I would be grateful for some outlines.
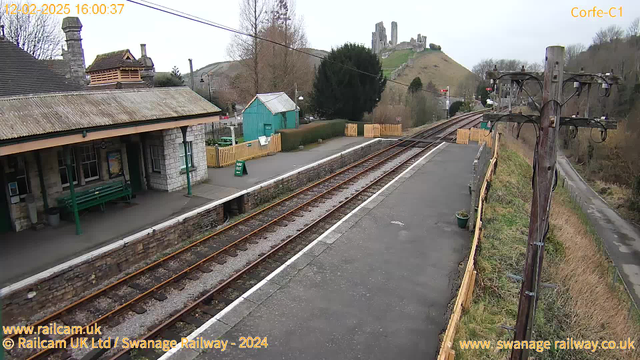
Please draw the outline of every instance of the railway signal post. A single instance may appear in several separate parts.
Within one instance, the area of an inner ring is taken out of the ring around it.
[[[588,118],[588,108],[585,117],[561,117],[562,105],[574,96],[580,96],[583,86],[589,88],[595,83],[601,84],[603,88],[610,89],[611,84],[616,84],[618,80],[613,74],[565,74],[563,70],[564,58],[564,46],[551,46],[546,48],[545,67],[542,81],[538,78],[539,74],[528,73],[524,71],[500,74],[495,70],[487,73],[488,77],[496,81],[508,81],[510,85],[514,83],[521,92],[525,82],[536,79],[542,90],[542,100],[539,106],[527,91],[527,94],[541,115],[535,116],[509,113],[493,113],[484,115],[484,120],[492,123],[501,122],[532,123],[537,133],[536,147],[534,155],[533,192],[531,204],[530,220],[524,268],[521,279],[522,284],[519,296],[518,311],[515,328],[514,341],[522,342],[531,340],[535,316],[537,301],[540,295],[540,280],[544,255],[545,238],[549,229],[549,221],[552,193],[558,180],[556,168],[557,150],[557,136],[560,126],[572,126],[577,129],[583,127],[600,129],[602,140],[606,139],[606,131],[617,127],[616,122],[611,120],[603,121]],[[528,358],[528,350],[513,348],[510,360],[522,360]],[[575,92],[567,99],[563,100],[563,84],[570,81],[574,83]],[[500,108],[500,86],[498,82],[498,108]],[[605,96],[610,92],[606,91]]]

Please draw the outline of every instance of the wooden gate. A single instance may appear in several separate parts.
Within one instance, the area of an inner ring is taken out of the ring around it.
[[[357,137],[357,124],[353,124],[347,123],[345,127],[345,136],[350,137]]]
[[[381,135],[381,128],[380,124],[365,124],[364,127],[364,137],[372,138],[375,137],[380,137]]]

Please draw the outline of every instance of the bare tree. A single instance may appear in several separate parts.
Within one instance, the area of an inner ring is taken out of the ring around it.
[[[637,36],[640,35],[640,18],[635,18],[630,24],[628,28],[627,29],[627,37]]]
[[[261,35],[264,24],[267,20],[267,13],[265,9],[265,4],[263,0],[243,0],[240,6],[240,30],[253,36],[239,35],[235,35],[232,40],[227,50],[228,54],[233,60],[240,61],[249,72],[244,76],[250,78],[251,88],[254,94],[260,93],[260,64],[259,54],[263,43],[256,38]],[[244,83],[240,79],[237,83]]]
[[[530,63],[525,66],[526,71],[532,73],[544,72],[544,66],[541,64],[543,63],[533,62],[535,63]]]
[[[54,15],[38,13],[34,14],[16,12],[16,14],[6,14],[5,7],[7,4],[10,10],[14,3],[20,10],[24,4],[21,2],[8,2],[0,0],[0,24],[5,25],[5,34],[7,38],[18,46],[38,59],[51,59],[60,56],[64,39],[58,18]]]
[[[580,53],[585,51],[586,47],[582,44],[581,43],[577,43],[575,44],[571,44],[566,47],[565,52],[565,66],[567,66],[577,58]]]
[[[479,77],[484,80],[486,77],[486,73],[491,70],[492,70],[496,62],[492,59],[482,59],[480,62],[473,66],[472,71],[475,74]]]
[[[610,42],[614,42],[616,40],[623,38],[624,32],[618,25],[612,25],[606,28],[601,28],[596,34],[593,39],[593,43],[596,45],[600,45],[604,43]]]
[[[279,0],[272,4],[270,23],[263,31],[263,36],[278,43],[285,45],[287,48],[271,43],[264,44],[263,57],[266,63],[265,80],[268,91],[284,91],[293,96],[295,84],[306,90],[310,91],[313,74],[313,69],[307,56],[291,49],[303,49],[307,47],[307,41],[302,19],[297,17],[295,11],[295,3],[291,0]]]

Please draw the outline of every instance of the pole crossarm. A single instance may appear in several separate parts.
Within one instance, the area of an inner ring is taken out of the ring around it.
[[[560,126],[572,126],[578,128],[594,128],[612,130],[617,129],[617,120],[609,119],[604,120],[599,118],[571,117],[560,117]],[[522,123],[529,122],[532,120],[538,124],[540,124],[540,115],[525,115],[517,113],[485,113],[483,116],[483,121],[500,122]]]

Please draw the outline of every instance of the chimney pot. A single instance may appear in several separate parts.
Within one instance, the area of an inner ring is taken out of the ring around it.
[[[141,50],[141,57],[146,57],[147,55],[146,48],[146,44],[140,44]]]

